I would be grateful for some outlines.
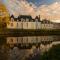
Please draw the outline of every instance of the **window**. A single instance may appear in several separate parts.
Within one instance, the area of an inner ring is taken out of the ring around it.
[[[10,42],[13,42],[13,39],[11,38]]]
[[[13,26],[13,23],[11,23],[11,26]]]
[[[18,28],[18,24],[17,22],[17,26]]]

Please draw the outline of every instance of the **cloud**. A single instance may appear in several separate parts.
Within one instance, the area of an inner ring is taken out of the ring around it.
[[[35,14],[35,12],[36,8],[35,10],[36,6],[34,4],[30,3],[29,3],[25,0],[19,0],[21,1],[17,0],[9,0],[7,4],[6,2],[6,6],[8,10],[10,13],[11,14],[15,15],[16,16],[20,15],[21,14],[30,15],[34,16]],[[8,0],[4,0],[6,1]]]
[[[38,12],[41,16],[42,14],[44,19],[45,18],[53,20],[60,19],[60,2],[55,2],[55,3],[48,5],[43,5],[39,7]]]
[[[60,2],[55,2],[49,5],[41,5],[38,7],[32,3],[31,2],[29,3],[25,0],[8,0],[10,1],[5,0],[3,0],[7,3],[5,4],[10,14],[14,14],[12,15],[17,16],[23,14],[21,15],[25,14],[23,15],[32,15],[30,16],[35,17],[37,15],[41,15],[41,19],[48,18],[46,19],[55,20],[59,20],[60,18]]]

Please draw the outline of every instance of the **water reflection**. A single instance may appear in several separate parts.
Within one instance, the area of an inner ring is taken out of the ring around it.
[[[60,36],[26,36],[22,37],[1,37],[0,40],[0,44],[1,42],[0,47],[0,55],[1,53],[0,60],[6,60],[4,59],[9,60],[24,60],[29,57],[33,57],[39,54],[39,55],[46,51],[48,51],[53,45],[60,44]],[[2,55],[4,58],[1,57]]]

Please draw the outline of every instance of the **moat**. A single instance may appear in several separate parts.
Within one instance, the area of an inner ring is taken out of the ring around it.
[[[11,38],[11,36],[7,37],[6,36],[4,37],[0,37],[0,60],[30,60],[28,59],[32,60],[33,57],[37,57],[36,58],[36,59],[34,58],[34,60],[38,60],[37,59],[40,58],[43,53],[49,51],[50,47],[51,49],[53,45],[57,45],[60,44],[60,36],[55,36],[57,35],[53,36],[22,36],[16,37],[12,36]],[[37,55],[38,55],[39,56],[37,56]],[[41,59],[39,59],[39,60],[40,60]]]

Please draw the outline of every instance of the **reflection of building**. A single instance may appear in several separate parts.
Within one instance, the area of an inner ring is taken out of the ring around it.
[[[31,46],[40,47],[40,44],[43,44],[45,47],[48,43],[49,45],[53,40],[54,39],[53,36],[27,36],[29,37],[26,36],[24,37],[7,37],[7,42],[8,46],[12,47],[16,46],[19,47],[19,46],[23,48],[24,48],[25,45],[28,49],[29,47],[27,46],[33,47]]]
[[[36,16],[36,18],[34,20],[31,16],[27,15],[22,15],[17,17],[19,18],[14,18],[13,14],[11,17],[11,21],[10,19],[9,24],[7,24],[7,28],[12,29],[53,29],[53,25],[54,27],[53,23],[47,20],[43,20],[43,21],[40,20],[40,16]]]
[[[7,44],[34,44],[46,42],[50,42],[53,41],[54,37],[52,36],[29,36],[27,37],[7,37]]]
[[[60,29],[60,23],[54,23],[54,28],[56,29]]]

